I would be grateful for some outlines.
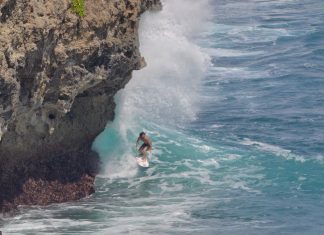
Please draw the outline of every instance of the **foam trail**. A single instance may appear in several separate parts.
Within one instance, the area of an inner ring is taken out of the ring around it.
[[[167,0],[163,2],[164,8],[162,12],[145,13],[142,18],[140,26],[140,49],[147,62],[148,66],[140,71],[134,72],[133,77],[125,89],[119,92],[115,98],[118,107],[115,120],[108,127],[97,139],[94,144],[94,149],[99,152],[109,171],[114,168],[112,165],[124,164],[125,169],[129,168],[129,162],[124,159],[134,154],[131,150],[125,151],[125,149],[131,149],[139,132],[149,128],[147,123],[154,123],[154,125],[170,127],[182,126],[187,122],[196,119],[198,91],[201,80],[209,64],[209,56],[191,40],[204,31],[202,27],[208,19],[208,0],[203,0],[198,2],[194,0],[181,1],[175,0]],[[122,160],[116,163],[121,156]]]

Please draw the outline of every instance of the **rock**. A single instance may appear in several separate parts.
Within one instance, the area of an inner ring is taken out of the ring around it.
[[[93,180],[99,169],[99,157],[91,151],[91,145],[96,136],[103,130],[107,122],[113,119],[115,106],[113,98],[117,91],[123,88],[131,78],[132,72],[145,66],[145,60],[140,56],[138,37],[138,24],[140,15],[147,10],[161,10],[160,0],[132,0],[118,1],[98,0],[86,1],[86,15],[80,18],[72,11],[70,0],[41,1],[37,0],[22,1],[12,0],[0,0],[0,149],[0,210],[9,210],[19,204],[38,204],[42,205],[79,199],[94,192]]]

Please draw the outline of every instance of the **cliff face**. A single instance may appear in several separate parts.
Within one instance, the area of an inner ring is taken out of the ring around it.
[[[131,77],[132,71],[141,68],[145,63],[139,54],[138,33],[138,23],[141,13],[149,9],[160,9],[161,3],[157,0],[96,0],[86,1],[86,16],[80,18],[71,9],[71,0],[0,0],[0,188],[0,211],[9,209],[18,204],[45,204],[79,199],[94,192],[93,183],[99,164],[98,156],[90,150],[94,139],[104,128],[108,120],[113,120],[115,106],[113,97],[118,90],[124,87]]]

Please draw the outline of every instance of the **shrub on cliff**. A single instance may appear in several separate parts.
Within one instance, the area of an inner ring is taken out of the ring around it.
[[[73,11],[81,17],[83,17],[85,14],[85,0],[72,0],[72,7]]]

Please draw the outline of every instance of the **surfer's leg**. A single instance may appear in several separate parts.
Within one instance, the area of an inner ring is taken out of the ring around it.
[[[149,148],[149,146],[148,145],[144,143],[139,149],[139,152],[143,155],[142,159],[144,160],[142,161],[146,161],[147,157],[147,152]]]
[[[146,161],[147,159],[147,151],[148,147],[146,146],[145,146],[142,151],[143,157],[143,161]]]
[[[138,150],[142,155],[143,153],[143,151],[146,145],[144,144],[142,144]]]

